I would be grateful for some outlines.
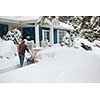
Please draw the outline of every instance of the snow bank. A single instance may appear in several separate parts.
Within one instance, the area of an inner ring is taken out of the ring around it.
[[[17,48],[12,41],[7,41],[0,39],[0,56],[8,58],[12,58],[16,56],[15,55],[17,54]]]
[[[0,82],[100,82],[100,58],[97,56],[89,52],[86,52],[82,49],[77,49],[65,47],[52,47],[54,48],[49,48],[44,50],[39,53],[43,55],[47,54],[46,58],[44,57],[42,57],[41,61],[38,63],[27,66],[14,71],[8,72],[0,75]]]
[[[7,41],[0,39],[0,70],[3,69],[8,68],[14,66],[18,64],[18,59],[17,52],[17,48],[12,41]]]

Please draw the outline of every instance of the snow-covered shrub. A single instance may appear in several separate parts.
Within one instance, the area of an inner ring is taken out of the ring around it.
[[[65,45],[69,47],[73,46],[74,39],[76,36],[77,35],[73,33],[75,32],[68,34],[67,32],[63,38],[62,43],[61,41],[61,46],[65,46]]]
[[[20,41],[22,37],[22,35],[21,31],[19,31],[16,27],[14,30],[8,31],[8,33],[6,34],[6,38],[7,40],[11,40],[15,43],[13,44],[19,44]]]
[[[80,48],[81,47],[85,49],[86,50],[92,50],[93,44],[86,39],[80,38],[79,37],[74,39],[74,44],[72,45],[76,48]]]
[[[41,46],[44,47],[51,47],[51,45],[49,41],[47,40],[43,41],[41,41]]]
[[[93,46],[95,47],[99,47],[100,49],[100,41],[96,40],[93,42]]]
[[[31,50],[36,47],[36,43],[35,45],[34,40],[28,41],[25,39],[24,39],[26,42],[26,44],[30,50]]]
[[[0,56],[3,58],[8,58],[9,59],[14,57],[17,56],[17,47],[16,46],[11,40],[7,41],[0,39]]]
[[[82,47],[86,50],[91,50],[93,49],[89,46],[83,43],[81,43],[81,47]]]

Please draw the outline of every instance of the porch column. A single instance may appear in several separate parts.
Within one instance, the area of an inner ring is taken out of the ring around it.
[[[39,25],[35,24],[35,35],[36,45],[39,46]]]
[[[54,43],[54,33],[53,35],[54,32],[52,24],[50,27],[50,42],[52,46]]]

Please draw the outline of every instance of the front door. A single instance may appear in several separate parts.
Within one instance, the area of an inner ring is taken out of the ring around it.
[[[50,43],[50,30],[42,30],[42,39],[43,41],[47,41],[47,39]]]
[[[42,42],[41,40],[42,46],[46,46],[47,44],[46,43],[50,42],[50,30],[42,30]]]

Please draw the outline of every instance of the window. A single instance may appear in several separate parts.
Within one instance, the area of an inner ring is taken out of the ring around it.
[[[66,31],[62,30],[58,30],[57,35],[58,33],[58,41],[59,43],[62,42],[64,35],[65,37]]]
[[[45,41],[47,40],[50,41],[50,30],[43,30],[42,33],[42,40]]]
[[[46,47],[49,46],[50,40],[50,30],[42,30],[42,38],[41,45],[42,47]]]

